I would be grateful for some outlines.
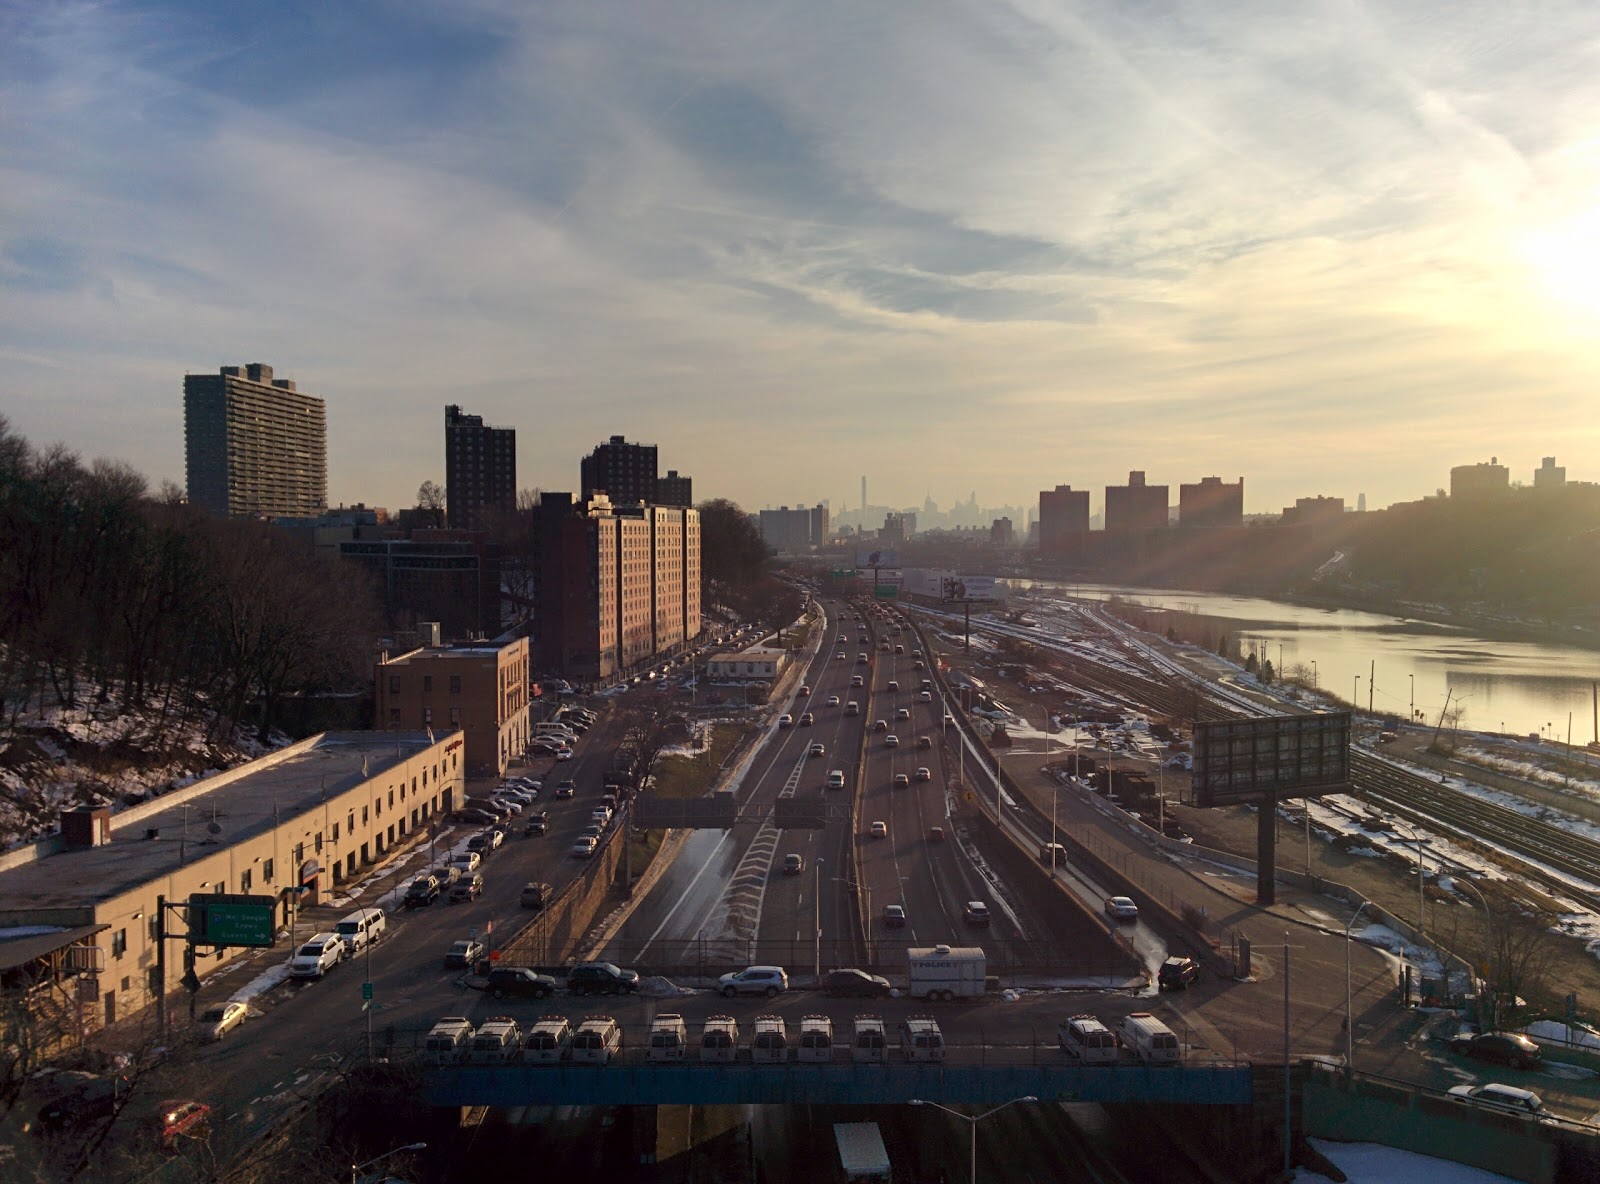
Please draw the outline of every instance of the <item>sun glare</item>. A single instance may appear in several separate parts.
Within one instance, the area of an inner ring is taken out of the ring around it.
[[[1591,318],[1600,313],[1600,205],[1579,215],[1545,227],[1526,242],[1526,253],[1549,295],[1582,317]],[[1588,326],[1590,333],[1595,331],[1591,320]]]

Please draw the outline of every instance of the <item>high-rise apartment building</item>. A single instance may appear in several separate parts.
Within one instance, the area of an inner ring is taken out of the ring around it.
[[[701,633],[701,537],[698,511],[690,507],[615,505],[602,493],[577,506],[568,493],[544,493],[535,516],[539,562],[537,613],[540,667],[580,678],[606,680],[635,669],[658,655],[673,653]]]
[[[1450,474],[1451,479],[1450,494],[1451,498],[1471,499],[1495,496],[1509,491],[1509,469],[1499,464],[1497,457],[1492,457],[1490,462],[1452,467]]]
[[[1146,484],[1146,474],[1142,471],[1131,471],[1127,486],[1106,486],[1105,529],[1107,533],[1121,533],[1165,528],[1168,524],[1169,487],[1165,485],[1155,486]]]
[[[1214,528],[1239,527],[1243,525],[1243,477],[1233,484],[1224,483],[1218,476],[1204,477],[1198,484],[1180,484],[1179,525],[1186,528]]]
[[[669,470],[667,475],[657,478],[653,502],[658,505],[671,506],[693,506],[692,477],[680,475],[676,470]]]
[[[657,445],[628,444],[622,435],[615,435],[606,443],[598,445],[580,464],[581,491],[580,500],[588,501],[598,493],[604,493],[612,506],[654,502],[656,497],[658,457]]]
[[[516,429],[485,425],[481,416],[465,414],[458,405],[448,405],[445,409],[446,487],[448,524],[451,529],[475,530],[484,529],[486,509],[514,512],[516,503]]]
[[[307,518],[319,514],[327,505],[325,400],[297,390],[294,380],[274,378],[270,365],[223,366],[217,374],[188,374],[184,380],[184,397],[187,494],[191,503],[219,515]]]
[[[1554,457],[1543,457],[1540,468],[1534,470],[1534,489],[1549,489],[1560,488],[1566,484],[1566,470],[1564,466],[1556,466]]]
[[[1041,554],[1051,557],[1062,557],[1080,552],[1086,546],[1090,527],[1089,491],[1085,490],[1074,491],[1069,485],[1057,485],[1054,490],[1042,490],[1039,495],[1038,526],[1038,543]]]
[[[762,509],[757,517],[758,527],[764,542],[780,554],[801,554],[813,546],[821,545],[826,541],[828,526],[827,506],[820,504],[813,508],[783,506],[777,509]]]

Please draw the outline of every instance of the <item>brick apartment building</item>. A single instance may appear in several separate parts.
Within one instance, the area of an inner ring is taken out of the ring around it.
[[[530,738],[530,647],[526,638],[503,644],[484,643],[426,647],[397,656],[380,658],[375,671],[375,728],[413,732],[432,728],[436,735],[459,730],[465,735],[465,772],[471,777],[502,776],[512,759],[522,754]]]

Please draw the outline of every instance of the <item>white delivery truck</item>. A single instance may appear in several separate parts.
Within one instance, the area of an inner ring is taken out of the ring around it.
[[[956,947],[940,944],[932,947],[913,947],[908,949],[908,993],[911,998],[929,1000],[982,997],[988,987],[985,951],[976,947]]]
[[[876,1122],[834,1123],[835,1138],[844,1179],[848,1184],[859,1184],[863,1182],[891,1182],[892,1174],[887,1151]]]

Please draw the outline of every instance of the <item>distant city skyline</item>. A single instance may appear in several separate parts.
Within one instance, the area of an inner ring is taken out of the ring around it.
[[[1059,482],[1102,493],[1138,468],[1168,486],[1245,475],[1247,515],[1324,494],[1377,508],[1449,488],[1451,468],[1498,457],[1522,483],[1553,453],[1582,481],[1600,448],[1600,216],[1600,6],[1560,0],[1533,10],[1472,0],[1391,6],[1097,5],[894,0],[878,5],[752,6],[721,0],[591,6],[392,4],[217,6],[181,0],[21,6],[4,23],[0,63],[11,83],[0,139],[0,408],[29,440],[130,463],[153,481],[184,481],[182,374],[259,360],[326,399],[328,500],[405,507],[423,480],[443,481],[437,408],[452,403],[519,432],[518,484],[571,490],[583,451],[617,433],[656,444],[706,497],[759,509],[800,491],[845,510],[862,472],[874,503],[907,507],[976,489],[987,503],[1027,506]]]

